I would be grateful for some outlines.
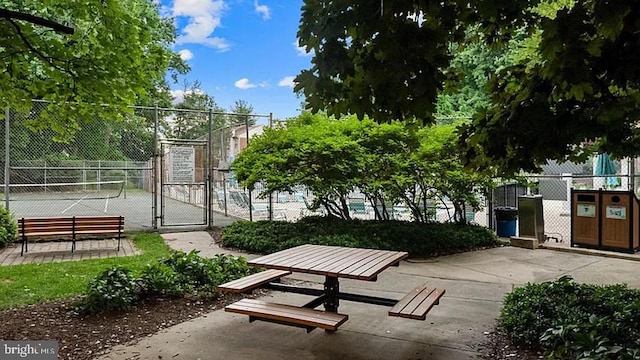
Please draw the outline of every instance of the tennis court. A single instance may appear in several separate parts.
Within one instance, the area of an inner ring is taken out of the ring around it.
[[[152,193],[141,189],[125,189],[122,181],[103,182],[36,184],[18,184],[10,186],[9,199],[9,209],[16,218],[27,217],[78,216],[121,215],[125,216],[125,226],[127,230],[148,230],[153,229],[154,206]],[[205,210],[202,205],[191,204],[166,197],[158,196],[157,207],[157,215],[161,216],[161,207],[164,207],[164,226],[178,225],[206,224]],[[213,225],[228,224],[235,219],[213,213]],[[2,199],[4,205],[5,197],[3,192]],[[157,226],[161,225],[160,217]]]

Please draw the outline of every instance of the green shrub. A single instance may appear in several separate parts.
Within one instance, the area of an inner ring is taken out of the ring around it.
[[[434,256],[468,250],[481,247],[496,246],[497,242],[494,233],[482,227],[468,225],[432,223],[425,224],[397,221],[340,220],[322,217],[309,217],[295,223],[289,222],[268,221],[248,222],[244,221],[236,222],[224,229],[222,237],[224,246],[242,249],[259,253],[269,253],[304,244],[315,244],[406,251],[415,256]]]
[[[154,263],[152,264],[148,264],[143,270],[141,276],[141,280],[144,291],[147,294],[165,295],[174,296],[180,296],[185,293],[185,289],[183,289],[177,281],[178,275],[172,267],[162,263]]]
[[[640,291],[628,288],[624,285],[612,285],[602,286],[576,283],[569,277],[563,277],[555,281],[536,284],[528,284],[506,295],[500,318],[500,323],[515,344],[541,348],[553,359],[605,359],[609,358],[624,359],[637,359],[640,352]]]
[[[17,225],[16,221],[13,216],[4,206],[0,205],[0,248],[5,247],[9,243],[15,241],[17,238]]]
[[[211,259],[212,263],[216,265],[218,272],[222,275],[217,279],[218,281],[215,285],[217,286],[223,283],[238,279],[251,274],[255,272],[256,270],[248,265],[245,257],[237,257],[229,255],[219,254]]]
[[[185,296],[203,298],[209,298],[217,295],[217,285],[251,274],[254,270],[247,265],[246,259],[227,255],[217,255],[212,258],[202,258],[195,250],[188,253],[177,251],[153,264],[147,264],[138,279],[129,269],[121,267],[114,267],[106,270],[90,281],[89,285],[84,297],[76,305],[80,312],[87,314],[94,314],[107,310],[126,310],[137,301],[150,296]]]
[[[113,310],[115,311],[126,310],[139,299],[141,288],[139,279],[128,269],[119,266],[115,266],[102,272],[95,278],[89,282],[88,289],[84,298],[77,304],[80,311],[86,314],[95,314],[104,311]]]
[[[198,251],[194,250],[188,253],[177,251],[160,262],[172,269],[176,273],[175,281],[176,287],[185,293],[188,293],[205,297],[210,296],[214,296],[216,292],[216,286],[220,284],[221,270],[209,259],[198,256]]]

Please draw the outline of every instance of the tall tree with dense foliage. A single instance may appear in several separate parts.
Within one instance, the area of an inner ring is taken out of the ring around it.
[[[447,77],[445,72],[450,62],[449,44],[464,40],[467,26],[480,21],[483,29],[501,29],[501,36],[507,36],[514,27],[522,24],[526,20],[516,17],[534,1],[526,0],[517,0],[505,2],[456,0],[435,3],[427,0],[395,1],[368,0],[364,1],[351,1],[305,0],[298,34],[299,42],[309,52],[313,51],[312,68],[304,71],[296,78],[296,91],[302,91],[306,97],[308,107],[313,111],[326,110],[330,115],[351,113],[362,117],[366,114],[377,121],[419,119],[427,122],[432,118],[436,97]]]
[[[465,29],[476,24],[489,45],[504,46],[518,30],[532,37],[523,44],[522,59],[515,65],[505,67],[492,81],[490,109],[476,117],[472,125],[462,127],[461,145],[468,161],[478,169],[496,166],[507,172],[535,168],[549,159],[580,159],[589,153],[583,145],[595,142],[603,150],[618,156],[637,154],[640,150],[638,123],[640,108],[639,82],[640,62],[640,0],[533,0],[511,1],[457,0],[435,3],[427,0],[395,1],[306,0],[298,34],[302,45],[315,52],[312,68],[301,73],[296,80],[296,89],[306,94],[308,107],[314,111],[325,110],[332,114],[354,113],[361,117],[367,115],[379,121],[419,119],[426,123],[432,123],[436,97],[447,77],[451,57],[449,45],[463,41]]]
[[[534,169],[547,159],[573,160],[578,162],[586,159],[595,148],[619,157],[640,153],[640,49],[640,0],[606,1],[597,0],[567,1],[558,2],[555,6],[541,9],[536,33],[522,59],[514,65],[506,68],[492,80],[492,107],[477,117],[472,124],[462,129],[463,147],[469,162],[480,169],[490,163],[509,170]]]
[[[119,118],[129,110],[126,106],[149,98],[156,89],[162,86],[167,69],[171,66],[178,71],[186,71],[186,66],[169,47],[175,37],[175,29],[171,20],[160,17],[158,5],[148,0],[116,1],[89,0],[80,2],[69,0],[0,0],[0,8],[36,16],[71,26],[74,30],[73,34],[58,33],[40,25],[10,16],[0,17],[0,61],[4,70],[0,75],[0,107],[27,111],[30,107],[30,99],[35,98],[48,100],[55,102],[31,126],[37,129],[50,127],[59,134],[59,138],[68,138],[78,130],[78,119],[92,117],[97,114],[104,118]],[[107,103],[111,106],[95,106]]]

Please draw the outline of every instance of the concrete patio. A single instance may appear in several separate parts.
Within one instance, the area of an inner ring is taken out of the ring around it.
[[[428,314],[426,321],[420,321],[388,317],[386,307],[341,301],[339,312],[349,315],[349,319],[335,334],[316,330],[308,334],[302,329],[261,322],[249,323],[247,317],[218,310],[207,315],[172,327],[132,345],[117,347],[101,359],[391,359],[477,359],[479,345],[486,339],[486,332],[492,331],[499,313],[503,296],[515,287],[526,283],[551,280],[564,275],[572,275],[577,281],[601,284],[625,282],[632,287],[640,288],[639,262],[628,260],[547,250],[530,250],[511,247],[505,247],[422,260],[412,259],[382,273],[376,282],[345,280],[340,281],[341,290],[394,298],[398,298],[421,283],[448,290],[439,304]],[[201,249],[203,255],[209,256],[226,251],[217,247],[206,232],[163,234],[171,247],[184,250]],[[267,301],[301,305],[310,299],[302,295],[272,292],[267,297]],[[295,274],[293,281],[312,287],[321,287],[324,280],[321,276]]]

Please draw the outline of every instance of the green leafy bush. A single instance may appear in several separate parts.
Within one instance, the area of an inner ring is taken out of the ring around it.
[[[248,265],[246,258],[227,255],[219,254],[210,259],[217,267],[221,276],[217,280],[219,281],[216,286],[254,273],[256,270]]]
[[[316,244],[379,249],[406,251],[415,256],[434,256],[468,250],[481,247],[496,246],[497,242],[494,232],[479,226],[433,223],[425,224],[397,221],[341,220],[323,217],[308,217],[295,223],[271,221],[248,222],[244,221],[236,222],[224,229],[222,239],[225,246],[261,253],[269,253],[304,244]]]
[[[15,241],[17,238],[17,225],[16,221],[13,216],[4,206],[0,205],[0,248],[5,247],[9,243]]]
[[[203,298],[209,298],[217,295],[217,286],[222,283],[246,276],[256,271],[248,266],[246,259],[227,255],[217,255],[212,258],[202,258],[195,250],[188,253],[177,251],[153,264],[149,264],[143,269],[139,278],[126,268],[118,267],[107,269],[90,282],[85,296],[76,304],[80,312],[87,314],[93,314],[108,310],[125,310],[137,301],[150,296],[183,296]]]
[[[188,253],[179,251],[160,261],[162,263],[173,269],[176,275],[175,283],[186,292],[190,293],[194,293],[198,292],[211,295],[215,294],[216,286],[221,283],[220,280],[221,275],[220,271],[210,259],[204,258],[199,256],[198,251],[194,250]]]
[[[640,352],[640,291],[621,285],[602,286],[576,283],[569,277],[563,277],[555,281],[536,284],[528,284],[506,295],[500,318],[500,323],[515,344],[543,348],[552,359],[637,359]]]
[[[117,311],[122,310],[126,310],[139,299],[141,291],[140,280],[128,269],[119,266],[115,266],[102,272],[95,278],[89,282],[88,289],[84,298],[77,304],[81,312],[87,314],[95,314],[107,310],[112,310]]]
[[[142,270],[141,279],[144,291],[147,294],[151,294],[177,296],[184,294],[185,289],[181,287],[177,280],[178,275],[172,267],[162,263],[152,263],[154,264],[149,264]]]

